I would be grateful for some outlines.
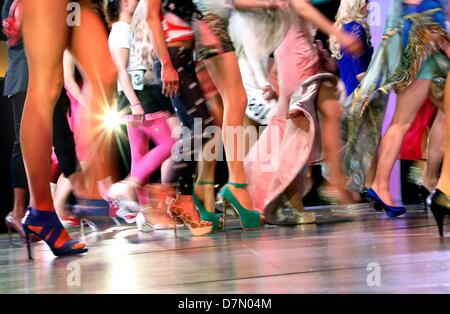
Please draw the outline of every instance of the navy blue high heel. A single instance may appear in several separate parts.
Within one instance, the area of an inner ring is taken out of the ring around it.
[[[25,235],[29,260],[32,259],[31,248],[31,241],[30,236],[34,235],[46,242],[49,247],[55,256],[63,256],[81,254],[87,252],[88,250],[86,247],[74,249],[72,247],[79,242],[73,239],[68,241],[58,248],[54,247],[57,241],[65,230],[60,221],[56,213],[57,212],[41,211],[33,208],[29,208],[26,213],[22,221],[22,225]],[[37,232],[31,228],[42,227],[42,231]]]
[[[388,217],[393,218],[397,217],[406,213],[406,208],[403,206],[392,206],[385,204],[377,194],[372,188],[369,188],[366,195],[368,200],[372,202],[373,202],[374,206],[378,206],[384,209]]]

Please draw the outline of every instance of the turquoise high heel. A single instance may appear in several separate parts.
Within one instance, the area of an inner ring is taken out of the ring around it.
[[[226,214],[228,209],[232,209],[236,213],[240,220],[241,226],[242,229],[250,231],[251,230],[257,230],[263,228],[265,218],[262,214],[255,210],[249,210],[243,207],[231,191],[228,186],[224,186],[221,191],[221,195],[223,200],[224,212],[224,226],[226,223]],[[236,183],[232,182],[228,182],[227,185],[230,185],[238,189],[245,189],[247,186],[247,184]]]
[[[200,215],[201,220],[206,221],[212,222],[213,224],[213,230],[215,231],[219,231],[223,230],[224,226],[223,220],[222,216],[216,213],[209,212],[204,206],[196,194],[194,189],[193,193],[192,193],[194,204],[196,208]],[[198,181],[194,184],[197,185],[214,185],[214,182],[210,181]]]

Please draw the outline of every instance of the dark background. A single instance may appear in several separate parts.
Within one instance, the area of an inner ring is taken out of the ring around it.
[[[10,171],[10,159],[13,140],[14,137],[12,125],[12,112],[7,98],[2,96],[0,97],[0,120],[1,118],[0,127],[0,232],[4,232],[7,231],[3,222],[6,215],[11,209],[13,200],[12,193]],[[0,94],[3,94],[3,78],[0,78]],[[0,40],[6,40],[2,32],[0,32]],[[0,8],[2,8],[5,0],[0,0]],[[1,22],[0,27],[1,29]]]
[[[0,96],[0,116],[1,120],[0,127],[0,233],[5,232],[4,218],[12,208],[13,202],[13,197],[11,185],[10,168],[10,159],[13,141],[14,138],[11,106],[9,104],[7,97]],[[328,4],[322,5],[318,7],[330,18],[334,18],[335,13],[339,5],[340,1],[333,0]],[[0,92],[3,93],[3,78],[0,78]],[[6,39],[1,31],[0,34],[0,40],[4,41]],[[0,8],[3,7],[4,0],[0,0]],[[326,40],[325,36],[321,35],[322,39]]]

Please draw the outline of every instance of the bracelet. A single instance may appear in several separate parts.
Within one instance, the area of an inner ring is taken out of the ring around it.
[[[131,109],[132,108],[137,106],[141,106],[141,102],[136,102],[138,103],[130,104]]]

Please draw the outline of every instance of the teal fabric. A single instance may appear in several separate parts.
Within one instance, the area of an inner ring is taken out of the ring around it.
[[[344,142],[343,165],[350,179],[348,187],[351,191],[362,192],[365,185],[366,174],[372,165],[373,159],[376,155],[381,136],[382,127],[389,94],[393,87],[398,83],[396,75],[401,67],[404,48],[402,42],[403,21],[401,0],[393,0],[389,12],[384,31],[386,37],[376,53],[360,85],[353,94],[349,96],[344,105],[345,112],[341,127]],[[448,58],[441,53],[432,53],[424,60],[416,79],[436,79],[445,77],[448,70]]]

